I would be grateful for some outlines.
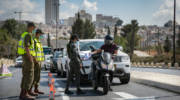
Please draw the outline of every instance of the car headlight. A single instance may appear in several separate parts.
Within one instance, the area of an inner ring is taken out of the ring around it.
[[[121,59],[122,62],[126,62],[130,60],[128,56],[122,56]]]
[[[113,67],[113,63],[111,62],[110,64],[106,65],[105,63],[101,62],[101,65],[103,69],[111,69],[112,71]]]

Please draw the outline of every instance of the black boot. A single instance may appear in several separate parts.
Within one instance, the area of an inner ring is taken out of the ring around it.
[[[78,91],[75,93],[80,94],[85,94],[85,92],[83,92],[80,88],[76,90]]]
[[[65,94],[70,94],[70,95],[74,93],[68,90],[70,89],[66,89],[65,92]]]

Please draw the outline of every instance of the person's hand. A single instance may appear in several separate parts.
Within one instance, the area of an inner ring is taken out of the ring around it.
[[[33,58],[34,61],[37,65],[38,62],[35,58],[34,56]]]
[[[33,62],[33,58],[34,57],[30,56],[29,57],[30,62]]]

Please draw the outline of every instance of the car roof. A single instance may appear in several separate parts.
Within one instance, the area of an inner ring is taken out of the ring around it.
[[[83,42],[88,41],[104,41],[104,39],[80,39],[80,43],[82,40]]]

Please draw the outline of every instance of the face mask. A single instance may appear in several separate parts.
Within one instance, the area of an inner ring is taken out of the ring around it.
[[[42,35],[38,38],[41,39],[45,38],[44,37],[44,35]]]
[[[32,32],[32,34],[36,34],[36,30],[35,28]]]

